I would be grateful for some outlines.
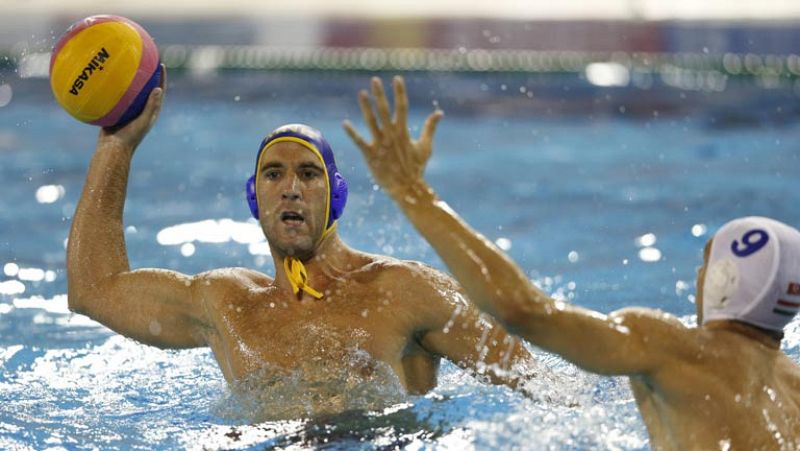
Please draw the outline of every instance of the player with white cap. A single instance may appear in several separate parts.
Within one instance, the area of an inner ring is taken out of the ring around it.
[[[394,82],[396,110],[393,118],[380,79],[373,79],[372,87],[377,116],[365,91],[359,95],[362,112],[373,137],[371,143],[361,137],[348,122],[344,128],[361,149],[377,182],[382,186],[436,251],[478,307],[493,315],[513,333],[594,373],[628,376],[635,399],[650,435],[652,449],[677,450],[725,450],[800,449],[800,366],[779,350],[782,330],[800,308],[800,231],[778,221],[757,217],[740,218],[722,226],[705,248],[703,265],[698,272],[697,301],[699,327],[688,327],[672,315],[654,309],[628,308],[606,315],[550,298],[529,281],[525,273],[488,240],[470,228],[426,183],[422,174],[432,150],[432,132],[442,114],[438,110],[429,116],[419,140],[410,138],[406,121],[408,108],[404,82],[398,77]]]
[[[768,331],[780,333],[800,309],[800,233],[790,226],[765,217],[747,217],[731,221],[718,230],[713,239],[707,266],[703,291],[702,322],[718,320],[737,320]]]

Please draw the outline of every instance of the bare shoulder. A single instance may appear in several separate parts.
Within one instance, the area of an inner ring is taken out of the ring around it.
[[[646,348],[651,352],[657,352],[667,359],[690,360],[696,357],[698,349],[701,345],[697,337],[697,329],[687,326],[677,317],[669,313],[659,310],[640,307],[633,307],[617,310],[609,315],[609,319],[613,324],[621,327],[635,339],[646,344]]]
[[[678,318],[671,314],[657,309],[646,308],[642,307],[628,307],[613,312],[608,316],[613,321],[629,327],[638,328],[654,328],[657,330],[664,330],[687,331],[689,330]]]
[[[630,307],[615,311],[608,315],[609,321],[626,329],[632,334],[650,338],[661,339],[692,339],[694,329],[688,327],[675,316],[669,313],[660,310],[641,307]]]
[[[362,271],[370,276],[377,289],[397,300],[397,306],[409,311],[413,311],[419,321],[426,323],[432,320],[438,321],[443,318],[445,320],[451,316],[453,311],[471,311],[472,306],[458,283],[448,275],[424,263],[416,261],[401,260],[388,257],[377,256],[370,264],[364,267]]]
[[[369,255],[370,261],[359,270],[362,275],[385,281],[391,281],[396,284],[402,283],[405,288],[410,291],[423,291],[439,289],[459,289],[457,283],[448,275],[424,263],[411,260],[402,260],[385,256]]]
[[[211,270],[197,274],[194,278],[194,286],[201,288],[207,287],[212,288],[219,288],[223,287],[228,288],[253,289],[267,286],[271,284],[273,279],[265,274],[248,268],[238,267],[232,267],[230,268],[220,268]]]

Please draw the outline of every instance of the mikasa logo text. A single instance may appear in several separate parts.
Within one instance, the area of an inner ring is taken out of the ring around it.
[[[101,48],[97,55],[93,57],[73,83],[72,87],[69,92],[73,95],[77,96],[80,90],[84,87],[84,83],[91,77],[95,70],[103,70],[102,64],[111,56],[105,48]]]

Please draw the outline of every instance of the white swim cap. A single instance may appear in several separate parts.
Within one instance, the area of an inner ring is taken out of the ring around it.
[[[769,330],[781,331],[800,309],[800,231],[783,223],[764,217],[747,217],[734,220],[726,224],[714,235],[703,284],[703,323],[713,320],[737,320]]]

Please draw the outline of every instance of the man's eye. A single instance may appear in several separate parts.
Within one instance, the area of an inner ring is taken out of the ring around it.
[[[276,170],[268,170],[267,172],[266,170],[264,174],[265,178],[266,178],[270,180],[274,180],[280,177],[280,171]]]
[[[316,177],[318,175],[316,171],[310,170],[306,170],[302,172],[302,176],[307,179],[311,179]]]

